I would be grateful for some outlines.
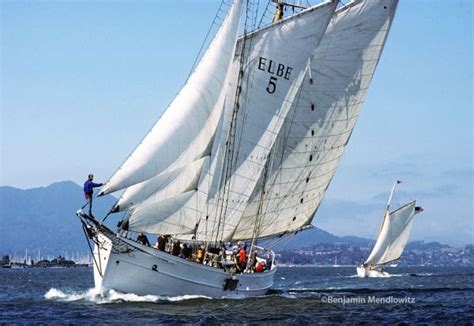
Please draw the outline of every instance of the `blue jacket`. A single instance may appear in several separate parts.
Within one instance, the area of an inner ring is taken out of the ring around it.
[[[93,194],[93,188],[102,186],[104,184],[98,183],[100,184],[95,183],[90,180],[88,180],[84,183],[84,187],[83,187],[85,195],[86,194]]]

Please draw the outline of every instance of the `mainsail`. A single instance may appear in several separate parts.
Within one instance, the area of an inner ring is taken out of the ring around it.
[[[389,31],[397,5],[397,1],[354,1],[336,11],[323,38],[308,65],[309,70],[305,77],[300,94],[287,116],[280,132],[268,165],[269,170],[267,180],[261,180],[259,186],[255,190],[234,235],[237,240],[250,238],[257,222],[260,236],[269,236],[295,230],[310,224],[317,209],[333,176],[350,138]]]
[[[387,211],[384,217],[383,224],[375,245],[365,264],[372,265],[386,264],[395,260],[399,259],[408,241],[416,211],[416,202],[413,201],[390,213]]]

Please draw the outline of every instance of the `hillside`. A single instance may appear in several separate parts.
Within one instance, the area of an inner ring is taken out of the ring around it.
[[[82,187],[70,181],[62,181],[43,187],[24,190],[6,186],[0,188],[0,254],[23,254],[27,248],[33,254],[40,250],[43,255],[56,255],[70,253],[86,253],[88,249],[80,224],[74,213],[84,204]],[[348,246],[359,248],[365,252],[374,245],[374,241],[353,236],[340,237],[318,228],[314,228],[300,233],[272,246],[277,251],[311,250],[315,248],[324,248],[328,246],[344,248]],[[103,216],[112,206],[116,200],[113,196],[106,196],[94,200],[94,214],[98,217]],[[420,251],[447,250],[449,246],[438,243],[413,242],[408,244],[407,250]],[[122,216],[111,216],[108,221],[108,225],[113,227]],[[359,252],[355,257],[360,258]],[[335,259],[332,255],[330,259]]]
[[[282,241],[281,243],[274,246],[275,249],[279,250],[283,249],[288,250],[295,250],[315,245],[324,243],[329,244],[342,244],[358,246],[363,247],[367,247],[374,244],[374,240],[367,239],[354,236],[346,236],[340,237],[332,234],[319,228],[316,227],[299,233],[293,237],[287,240]]]
[[[24,190],[6,186],[0,188],[0,254],[23,252],[27,249],[33,251],[41,250],[44,255],[54,255],[66,252],[86,252],[87,248],[82,229],[75,213],[85,202],[81,187],[71,181],[55,182],[49,186]],[[96,216],[101,216],[112,206],[116,199],[110,195],[99,199],[94,202],[94,212]]]

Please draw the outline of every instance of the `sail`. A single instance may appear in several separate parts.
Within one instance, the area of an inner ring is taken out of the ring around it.
[[[261,178],[252,195],[233,237],[237,239],[248,239],[252,237],[256,223],[258,228],[258,235],[262,237],[281,234],[310,224],[322,200],[350,138],[389,31],[397,6],[397,1],[362,1],[356,0],[337,10],[334,15],[309,65],[310,69],[305,78],[300,95],[286,118],[272,152],[268,166],[269,171],[265,181]]]
[[[142,232],[158,234],[184,234],[193,232],[193,227],[187,227],[190,216],[195,216],[194,223],[196,223],[199,216],[198,212],[194,208],[194,201],[197,191],[190,191],[162,201],[146,201],[134,208],[130,209],[126,218],[129,224],[129,230],[137,232]],[[173,215],[173,219],[169,218]]]
[[[209,164],[209,155],[203,158],[190,163],[183,167],[163,173],[136,185],[129,187],[120,198],[115,207],[116,212],[125,210],[133,206],[138,204],[151,197],[154,197],[155,201],[159,201],[179,195],[192,189],[197,188],[197,184],[199,177],[204,165]]]
[[[201,216],[206,206],[205,203],[209,189],[209,175],[210,161],[207,157],[202,164],[200,174],[195,187],[189,191],[181,192],[177,191],[169,192],[164,197],[159,191],[142,202],[130,208],[125,219],[129,222],[129,230],[139,232],[180,235],[193,233],[195,232]]]
[[[412,226],[415,214],[415,208],[416,202],[413,201],[392,212],[385,215],[382,227],[374,247],[371,253],[365,263],[368,264],[373,265],[384,264],[399,259],[408,241]]]
[[[241,55],[244,55],[243,75],[241,89],[236,106],[233,107],[235,115],[232,121],[235,127],[226,134],[235,134],[229,137],[220,138],[220,153],[225,153],[227,161],[220,163],[223,171],[216,171],[215,177],[220,183],[217,193],[208,203],[211,207],[207,222],[198,229],[197,238],[205,240],[226,239],[231,238],[261,174],[266,161],[279,133],[291,106],[299,94],[309,60],[322,37],[336,6],[336,2],[330,1],[310,8],[270,26],[252,33],[246,36],[244,47],[235,57],[234,66],[240,64]],[[223,156],[215,158],[222,161]],[[233,149],[229,148],[231,142]]]
[[[202,159],[189,164],[185,167],[166,172],[144,182],[144,188],[140,184],[128,188],[141,187],[133,191],[134,198],[139,197],[144,199],[130,208],[125,219],[129,221],[129,230],[140,232],[171,234],[181,238],[185,235],[189,234],[190,230],[195,230],[203,214],[207,212],[206,200],[210,190],[212,178],[216,170],[217,161],[213,159],[219,154],[217,142],[213,142],[210,154]],[[237,71],[231,68],[226,78],[225,85],[217,104],[222,106],[221,112],[228,102],[226,98],[230,89],[235,89]],[[159,184],[159,180],[171,174],[175,176],[174,172],[177,172],[175,182],[170,180],[163,190],[154,190],[146,185]],[[217,124],[215,137],[219,138],[223,131],[223,114]],[[192,185],[188,190],[186,184]],[[130,202],[132,198],[127,198]],[[188,241],[192,237],[187,237]]]
[[[222,92],[228,69],[234,55],[240,16],[242,1],[235,0],[224,22],[195,70],[179,93],[158,121],[133,152],[106,184],[102,188],[99,195],[107,194],[142,182],[170,169],[176,169],[204,156],[210,146],[221,112],[222,104],[218,102]]]

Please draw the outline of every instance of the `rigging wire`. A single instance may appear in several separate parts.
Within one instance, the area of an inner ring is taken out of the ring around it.
[[[187,80],[189,79],[197,64],[203,55],[203,51],[208,41],[213,29],[217,26],[218,27],[220,27],[225,17],[223,18],[220,15],[227,12],[226,8],[228,9],[231,5],[232,0],[229,2],[225,0],[221,0],[221,2],[215,15],[200,47],[193,63],[188,75]]]

